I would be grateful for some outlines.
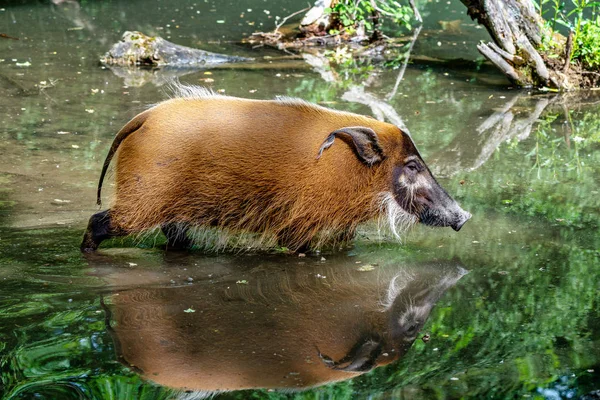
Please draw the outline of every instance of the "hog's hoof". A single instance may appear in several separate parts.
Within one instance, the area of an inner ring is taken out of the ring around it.
[[[80,251],[83,253],[91,253],[95,252],[98,248],[98,243],[97,243],[93,240],[92,235],[88,232],[86,232],[80,246]]]
[[[193,240],[188,237],[187,235],[189,227],[184,223],[169,223],[161,226],[161,230],[166,237],[167,238],[167,242],[165,247],[167,251],[182,251],[187,250],[191,248],[193,244]]]

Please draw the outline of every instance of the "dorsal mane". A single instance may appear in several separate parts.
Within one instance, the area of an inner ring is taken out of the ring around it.
[[[352,113],[338,110],[321,106],[322,105],[315,104],[302,99],[293,97],[285,96],[277,96],[275,101],[281,104],[286,106],[293,107],[306,112],[310,112],[319,114],[324,113],[334,113],[355,117],[359,115]]]
[[[223,95],[215,92],[212,89],[201,86],[188,84],[183,84],[178,81],[173,81],[167,85],[167,96],[171,99],[198,100],[215,98],[228,99],[234,99],[235,97]],[[273,100],[280,104],[298,109],[307,112],[320,114],[325,112],[329,113],[333,112],[345,115],[357,116],[348,112],[327,108],[307,101],[299,98],[284,96],[278,96]]]
[[[166,87],[167,96],[171,99],[188,99],[192,100],[199,99],[204,99],[220,97],[229,97],[214,92],[212,89],[197,85],[183,84],[177,80],[169,83]]]

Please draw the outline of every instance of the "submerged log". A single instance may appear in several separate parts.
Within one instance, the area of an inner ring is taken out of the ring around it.
[[[152,37],[136,31],[126,31],[123,35],[121,41],[115,44],[100,60],[103,64],[109,65],[132,66],[149,66],[158,67],[165,66],[198,68],[199,67],[209,67],[219,64],[245,62],[254,60],[249,58],[219,54],[175,44],[168,41],[158,36]]]
[[[132,68],[128,66],[116,65],[108,65],[105,67],[117,76],[123,79],[125,85],[135,87],[140,87],[146,84],[151,83],[157,86],[161,86],[186,75],[193,74],[206,68],[205,66],[195,67],[183,67],[172,66],[154,67]],[[298,57],[278,57],[280,58],[261,59],[251,63],[238,63],[230,64],[208,65],[212,70],[217,69],[225,69],[230,70],[234,69],[247,71],[252,70],[273,70],[284,71],[286,70],[299,71],[310,67]],[[2,77],[0,74],[0,85]]]

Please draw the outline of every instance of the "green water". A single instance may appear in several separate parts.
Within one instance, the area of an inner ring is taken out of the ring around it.
[[[0,3],[0,31],[21,40],[0,39],[0,384],[3,399],[153,399],[194,398],[221,387],[257,389],[218,394],[221,398],[404,398],[408,399],[497,398],[575,398],[600,388],[600,233],[600,94],[535,94],[510,88],[501,76],[476,61],[475,44],[486,35],[466,18],[460,2],[430,2],[422,9],[427,22],[413,51],[414,60],[396,88],[401,61],[359,59],[323,67],[264,48],[253,49],[237,42],[248,33],[271,28],[275,20],[299,9],[295,2],[235,1],[114,1],[70,3],[55,6],[45,2],[8,0]],[[89,216],[95,212],[95,187],[104,157],[116,131],[135,114],[164,98],[161,71],[110,71],[96,61],[127,29],[160,35],[178,43],[224,53],[256,57],[255,65],[186,72],[181,82],[205,85],[233,96],[270,99],[277,95],[297,96],[326,106],[405,122],[426,161],[443,186],[474,216],[460,232],[416,226],[400,244],[379,238],[370,226],[365,227],[350,250],[298,256],[270,254],[204,255],[200,252],[164,253],[161,235],[136,243],[129,239],[107,242],[97,256],[83,257],[77,248]],[[406,315],[411,306],[423,310],[415,326],[423,325],[413,345],[389,356],[398,360],[361,375],[336,371],[341,382],[325,384],[330,371],[316,349],[336,362],[367,337],[387,337],[390,316]],[[442,31],[440,21],[462,20],[459,29]],[[385,306],[389,294],[399,306],[393,311]],[[467,63],[439,63],[437,59],[466,59]],[[264,389],[272,383],[288,390]]]

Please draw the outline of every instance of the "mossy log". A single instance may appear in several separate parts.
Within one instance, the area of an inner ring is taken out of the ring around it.
[[[126,31],[123,35],[121,41],[117,43],[99,60],[106,65],[133,66],[147,66],[158,67],[167,66],[185,68],[209,67],[220,64],[233,63],[252,61],[254,59],[209,52],[172,43],[158,36],[151,37],[136,31]]]
[[[523,87],[544,87],[553,89],[566,90],[596,86],[599,79],[589,79],[595,75],[590,75],[577,63],[570,65],[570,58],[572,43],[563,36],[547,28],[542,17],[538,14],[532,0],[461,0],[467,7],[469,16],[487,29],[494,42],[478,44],[478,50],[504,74],[513,84]],[[558,45],[550,50],[543,50],[543,39],[551,36]]]

